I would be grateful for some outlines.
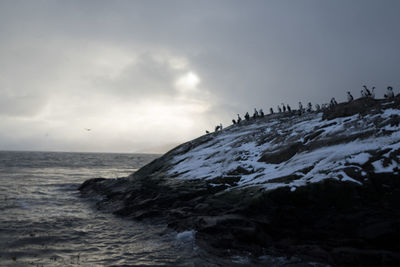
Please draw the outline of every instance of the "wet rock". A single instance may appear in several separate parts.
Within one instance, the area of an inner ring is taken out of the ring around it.
[[[92,179],[87,180],[78,187],[78,190],[83,191],[87,189],[85,188],[89,188],[94,187],[93,189],[95,189],[100,183],[98,182],[106,180],[105,178],[94,178]]]

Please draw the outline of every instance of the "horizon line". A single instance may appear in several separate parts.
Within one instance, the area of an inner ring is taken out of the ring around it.
[[[0,148],[0,152],[25,152],[32,153],[36,152],[43,153],[77,153],[84,154],[134,154],[153,155],[162,155],[166,152],[162,153],[140,152],[101,152],[89,151],[91,152],[85,151],[68,151],[48,150],[19,150],[17,149],[13,150],[5,149],[7,150],[1,149]]]

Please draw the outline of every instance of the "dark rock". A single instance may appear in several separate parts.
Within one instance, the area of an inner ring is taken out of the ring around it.
[[[364,114],[372,111],[371,110],[371,109],[376,108],[376,103],[379,101],[371,98],[361,98],[348,103],[341,103],[332,107],[332,108],[324,110],[323,115],[323,119],[331,120],[336,118],[343,117],[351,116],[355,114]]]
[[[82,191],[86,188],[98,185],[98,182],[106,180],[105,178],[95,178],[87,180],[78,187],[78,190]]]
[[[237,183],[241,178],[240,176],[221,176],[223,177],[218,177],[208,180],[209,183],[216,184],[228,184],[232,186],[232,185],[236,185]]]
[[[240,166],[237,167],[237,168],[232,171],[228,172],[229,175],[239,175],[246,174],[250,174],[253,172],[250,170],[248,170]]]
[[[258,161],[261,162],[272,164],[278,164],[288,160],[294,156],[302,147],[302,143],[295,143],[288,147],[285,147],[278,151],[270,152],[265,152],[262,156]]]
[[[312,140],[316,138],[318,136],[324,132],[324,130],[320,130],[316,131],[304,137],[304,142],[302,143],[307,143],[307,142]]]

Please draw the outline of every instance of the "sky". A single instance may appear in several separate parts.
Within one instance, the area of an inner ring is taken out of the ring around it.
[[[200,136],[220,123],[227,127],[235,116],[262,107],[265,112],[283,102],[297,108],[298,101],[323,104],[335,97],[339,102],[345,100],[347,90],[358,98],[362,85],[376,86],[376,96],[381,98],[390,84],[398,94],[400,86],[400,0],[248,0],[170,0],[114,1],[0,0],[0,150],[20,150],[98,152],[163,153],[181,143]]]

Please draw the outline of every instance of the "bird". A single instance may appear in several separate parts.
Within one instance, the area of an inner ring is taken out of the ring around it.
[[[91,129],[89,128],[85,128],[86,131],[91,131]]]
[[[253,118],[257,118],[259,116],[258,112],[256,108],[254,108]]]
[[[239,124],[242,120],[239,114],[237,114],[238,118],[237,120],[237,124]]]
[[[354,99],[350,92],[348,90],[347,94],[347,98],[348,102],[352,102]]]
[[[248,121],[249,121],[250,117],[249,113],[247,111],[245,115],[245,120]]]
[[[363,89],[361,93],[362,95],[362,97],[372,97],[372,95],[370,91],[366,86],[367,85],[363,85]]]
[[[312,104],[310,101],[307,106],[307,112],[312,112]]]
[[[335,107],[337,104],[337,100],[336,102],[335,98],[332,98],[330,102],[329,106],[331,109]]]
[[[387,91],[385,95],[383,96],[386,98],[394,98],[394,94],[393,89],[390,85],[388,88],[387,86]]]
[[[300,116],[303,112],[303,106],[300,100],[299,102],[299,108],[298,113]]]

